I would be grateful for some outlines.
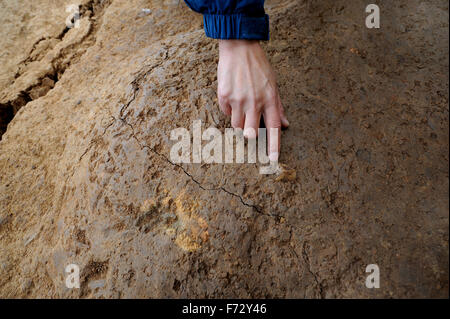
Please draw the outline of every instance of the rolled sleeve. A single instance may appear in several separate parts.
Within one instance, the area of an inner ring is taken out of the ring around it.
[[[237,39],[260,40],[269,40],[269,17],[264,11],[264,1],[258,0],[240,0],[228,1],[224,0],[220,1],[194,0],[185,0],[188,6],[195,11],[203,14],[204,27],[206,36],[217,39]]]

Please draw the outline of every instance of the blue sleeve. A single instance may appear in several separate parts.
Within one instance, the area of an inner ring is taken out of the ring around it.
[[[195,11],[203,14],[203,19],[205,32],[208,37],[219,39],[238,39],[261,40],[269,40],[269,19],[264,10],[264,0],[185,0],[188,6]]]

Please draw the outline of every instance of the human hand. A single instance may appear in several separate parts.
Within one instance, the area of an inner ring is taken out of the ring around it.
[[[275,75],[269,62],[258,41],[240,40],[219,40],[218,87],[218,94],[219,106],[224,113],[231,116],[231,124],[233,128],[243,128],[245,138],[256,138],[262,114],[268,134],[269,156],[270,161],[277,161],[280,150],[281,127],[288,127],[289,123],[284,113],[277,87]]]

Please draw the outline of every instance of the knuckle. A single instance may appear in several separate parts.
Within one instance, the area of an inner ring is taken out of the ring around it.
[[[259,98],[251,97],[246,100],[246,106],[247,112],[258,113],[259,113],[262,111],[264,103],[261,102],[263,101]]]
[[[227,98],[229,97],[231,92],[230,92],[229,88],[222,86],[219,85],[217,91],[219,99],[220,98]]]
[[[225,92],[219,91],[218,92],[218,99],[220,103],[220,101],[222,102],[226,102],[228,98],[228,94],[223,93]]]
[[[261,113],[263,109],[263,104],[261,103],[255,103],[252,108],[252,110],[256,113]]]
[[[271,104],[277,104],[277,93],[275,91],[271,90],[272,91],[267,92],[266,99],[267,102]]]
[[[227,103],[227,99],[225,98],[220,97],[219,96],[218,101],[220,107],[225,107],[225,106]]]
[[[261,108],[265,101],[264,95],[257,95],[252,98],[252,104],[253,104]]]
[[[230,99],[230,103],[241,106],[242,105],[245,103],[246,99],[247,98],[243,95],[238,95],[236,96],[235,96],[231,98]]]
[[[254,103],[255,102],[247,102],[245,106],[245,113],[254,114],[260,112],[262,108],[262,105]]]

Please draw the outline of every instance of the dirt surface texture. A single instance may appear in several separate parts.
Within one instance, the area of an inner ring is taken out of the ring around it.
[[[216,95],[217,81],[218,42],[203,35],[202,16],[188,9],[183,1],[105,0],[80,0],[78,27],[68,28],[66,7],[74,1],[17,1],[0,0],[0,133],[0,297],[15,298],[203,298],[389,298],[448,297],[448,232],[449,228],[448,175],[449,128],[448,97],[448,0],[375,1],[380,5],[380,29],[365,27],[367,1],[266,0],[266,10],[270,17],[270,41],[262,44],[277,74],[282,101],[291,124],[282,134],[281,169],[274,175],[259,175],[259,164],[177,164],[170,160],[170,131],[180,126],[191,130],[194,120],[201,120],[204,128],[215,126],[223,132],[231,122],[218,108]],[[65,269],[68,264],[79,265],[81,288],[67,289]],[[365,286],[368,264],[379,265],[381,288],[369,289]]]

